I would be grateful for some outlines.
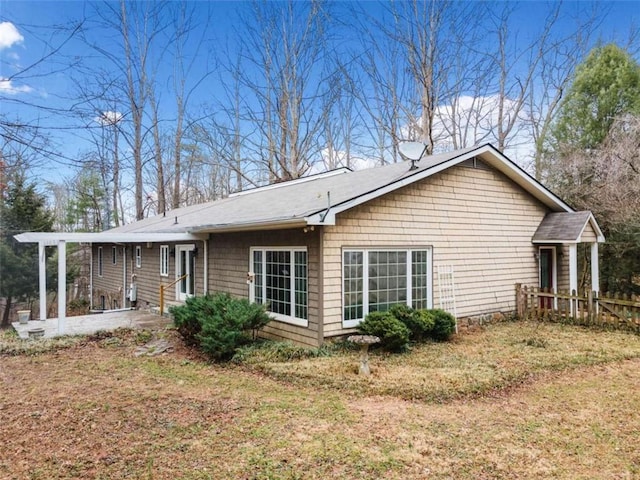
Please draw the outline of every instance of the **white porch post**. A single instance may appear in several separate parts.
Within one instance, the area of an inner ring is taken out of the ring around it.
[[[597,293],[599,292],[599,266],[598,243],[594,241],[591,245],[591,290]]]
[[[577,256],[577,244],[574,243],[569,245],[569,284],[570,294],[571,294],[578,289]],[[571,301],[571,314],[574,315],[574,305]]]
[[[39,279],[39,319],[43,321],[46,320],[46,313],[47,315],[46,307],[47,303],[46,288],[46,254],[45,256],[46,248],[44,242],[40,241],[38,245]]]
[[[58,334],[64,335],[66,315],[66,242],[63,240],[59,240],[58,243]]]

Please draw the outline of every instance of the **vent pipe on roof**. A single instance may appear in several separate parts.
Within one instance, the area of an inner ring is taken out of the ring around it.
[[[331,207],[330,192],[329,190],[327,193],[327,199],[328,203],[326,211],[323,214],[320,219],[320,222],[323,223],[325,219],[328,214]]]

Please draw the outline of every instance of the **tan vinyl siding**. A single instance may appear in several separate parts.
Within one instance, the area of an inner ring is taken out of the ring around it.
[[[159,305],[159,290],[161,283],[167,285],[175,281],[175,255],[169,255],[169,276],[160,276],[160,245],[169,245],[169,251],[175,251],[175,246],[183,243],[153,243],[148,247],[146,243],[126,245],[126,279],[125,290],[129,288],[132,278],[132,273],[136,275],[135,281],[137,286],[137,307],[142,308]],[[118,246],[118,260],[116,265],[112,265],[111,258],[111,245],[104,244],[103,249],[103,277],[97,276],[97,252],[98,244],[93,246],[93,274],[94,306],[99,306],[100,295],[104,294],[118,299],[118,306],[123,308],[121,288],[123,284],[123,277],[122,246]],[[201,296],[204,292],[204,264],[203,241],[187,243],[194,244],[198,249],[198,255],[196,259],[195,286],[195,293]],[[165,291],[165,301],[171,302],[175,300],[176,287],[172,286]],[[140,246],[141,258],[140,269],[136,265],[136,246]],[[108,304],[106,308],[111,308]]]
[[[325,227],[324,300],[325,336],[346,333],[342,326],[342,247],[408,247],[431,246],[433,255],[433,306],[439,308],[437,269],[438,265],[454,265],[455,291],[458,317],[470,316],[499,311],[515,310],[514,283],[534,284],[538,283],[538,269],[534,254],[537,249],[530,241],[547,210],[527,193],[500,173],[492,169],[457,166],[343,213],[339,214],[335,226]]]
[[[319,267],[319,230],[305,233],[300,229],[241,233],[211,234],[209,253],[209,292],[226,292],[239,297],[249,298],[249,286],[247,282],[247,274],[250,270],[250,247],[307,247],[308,260],[308,327],[301,327],[278,321],[272,321],[264,330],[264,336],[276,339],[286,339],[311,346],[318,346],[318,309],[319,289],[318,275]]]
[[[97,309],[101,307],[101,296],[105,296],[105,308],[110,309],[115,307],[122,308],[126,306],[122,304],[123,294],[123,267],[130,268],[130,264],[126,263],[123,256],[123,246],[120,245],[116,246],[116,264],[112,263],[112,244],[94,244],[92,247],[92,263],[93,282],[92,299],[93,297],[92,307]],[[99,271],[98,262],[98,253],[100,246],[102,249],[102,258],[103,272],[102,276],[98,275]]]
[[[588,222],[580,238],[581,243],[582,242],[597,242],[597,236],[590,222]]]

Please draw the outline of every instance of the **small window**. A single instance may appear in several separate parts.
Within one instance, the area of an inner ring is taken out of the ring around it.
[[[135,263],[137,268],[141,268],[141,253],[142,249],[141,246],[136,246],[135,253]]]
[[[112,264],[115,265],[117,264],[117,247],[113,246],[112,249]]]
[[[98,256],[97,260],[98,276],[103,276],[103,247],[98,247]]]
[[[160,276],[169,276],[169,245],[160,245]]]
[[[102,310],[106,310],[106,299],[105,295],[101,295],[100,298],[100,309]]]

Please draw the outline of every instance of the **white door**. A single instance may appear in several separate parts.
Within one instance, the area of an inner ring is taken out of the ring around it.
[[[195,295],[195,245],[191,244],[189,245],[180,245],[176,246],[176,279],[180,279],[176,285],[176,299],[179,301],[185,301],[187,297]]]

